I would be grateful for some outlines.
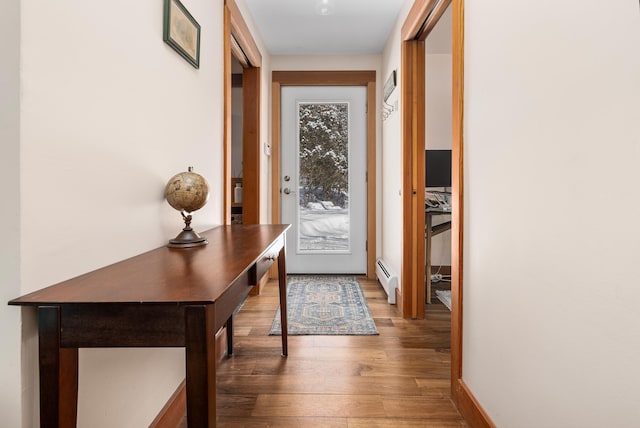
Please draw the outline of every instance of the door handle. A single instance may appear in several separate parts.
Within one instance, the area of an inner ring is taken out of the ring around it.
[[[284,193],[287,195],[294,193],[296,193],[288,188],[284,188],[283,190],[283,194]]]

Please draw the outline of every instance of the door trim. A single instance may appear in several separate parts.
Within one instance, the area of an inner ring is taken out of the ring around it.
[[[262,58],[258,48],[234,0],[225,0],[224,11],[224,34],[223,38],[224,74],[223,160],[223,224],[231,224],[231,121],[232,110],[231,103],[232,83],[231,60],[233,54],[243,66],[243,223],[248,224],[255,224],[260,223],[260,208],[261,146],[260,139],[261,75],[261,64]]]
[[[376,71],[272,71],[272,173],[271,178],[272,200],[272,223],[277,223],[281,221],[280,203],[280,187],[281,165],[280,159],[281,147],[281,86],[367,86],[367,92],[367,233],[367,278],[375,278],[376,236],[376,109]]]
[[[401,48],[402,145],[402,168],[403,174],[402,185],[403,224],[402,281],[402,310],[404,318],[424,318],[424,286],[425,256],[424,233],[425,228],[424,207],[424,168],[425,129],[424,125],[425,109],[425,45],[423,41],[415,40],[403,40]]]
[[[463,343],[463,267],[464,195],[464,18],[464,0],[415,0],[401,31],[403,46],[418,46],[414,43],[423,42],[450,2],[452,6],[452,185],[452,279],[451,358],[451,390],[453,400],[468,423],[474,427],[496,427],[462,379]],[[411,125],[415,119],[412,114],[420,111],[420,104],[424,107],[425,99],[424,91],[408,90],[402,94],[412,98],[403,102],[403,106],[419,106],[414,110],[403,110],[402,124],[403,134],[403,157],[412,157],[416,152],[424,154],[424,138],[415,133]],[[415,307],[412,300],[417,294],[417,288],[424,288],[423,281],[415,282],[411,274],[418,270],[413,258],[403,258],[403,293],[407,293],[408,312],[403,309],[403,316],[410,316],[410,309]],[[424,58],[420,59],[409,49],[402,49],[402,66],[414,71],[407,76],[403,75],[401,85],[412,85],[417,77],[424,83],[424,69],[421,76],[417,60],[424,64]],[[415,241],[423,241],[412,226],[418,222],[416,209],[404,214],[403,237],[404,247],[425,245]],[[405,210],[412,205],[406,200],[416,183],[406,179],[403,183],[403,189]],[[414,168],[417,158],[407,160],[409,168]],[[420,194],[424,195],[424,184],[421,178],[422,190]],[[425,217],[423,213],[418,216]]]

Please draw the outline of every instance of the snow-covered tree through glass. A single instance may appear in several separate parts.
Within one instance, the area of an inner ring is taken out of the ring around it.
[[[300,103],[298,108],[299,140],[299,251],[346,251],[350,249],[349,226],[349,103]]]

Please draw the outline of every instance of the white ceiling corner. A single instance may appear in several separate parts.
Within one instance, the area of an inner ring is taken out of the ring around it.
[[[270,54],[275,55],[355,55],[380,54],[397,20],[398,14],[406,0],[245,0],[246,5]],[[315,12],[322,1],[328,1],[329,14],[324,16]]]

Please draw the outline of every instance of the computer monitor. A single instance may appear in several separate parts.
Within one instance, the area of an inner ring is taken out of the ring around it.
[[[429,188],[434,187],[451,187],[451,169],[452,163],[451,154],[451,150],[426,150],[425,153],[425,187]]]

